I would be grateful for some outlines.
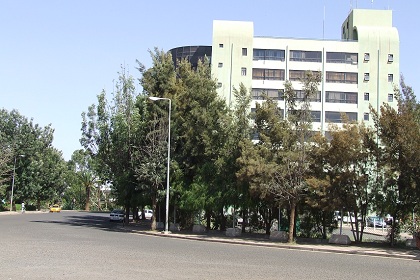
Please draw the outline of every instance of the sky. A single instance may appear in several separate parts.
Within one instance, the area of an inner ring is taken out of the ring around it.
[[[216,0],[208,1],[186,0],[181,1],[159,0],[150,1],[130,0],[0,0],[0,107],[9,111],[16,109],[22,115],[42,126],[50,124],[55,129],[53,146],[62,152],[65,160],[69,160],[74,151],[81,148],[79,141],[81,137],[81,115],[92,104],[97,103],[96,97],[103,89],[110,94],[113,89],[113,81],[117,80],[122,64],[134,78],[141,78],[135,67],[137,59],[147,67],[151,66],[150,50],[157,48],[166,51],[176,47],[192,45],[212,45],[212,20],[229,20],[252,21],[254,25],[254,36],[265,36],[322,39],[340,39],[341,25],[352,8],[367,9],[389,9],[393,11],[393,25],[398,29],[400,38],[400,72],[404,75],[406,84],[412,87],[420,100],[420,55],[412,55],[420,44],[420,34],[415,21],[420,10],[420,1],[416,0],[238,0]]]

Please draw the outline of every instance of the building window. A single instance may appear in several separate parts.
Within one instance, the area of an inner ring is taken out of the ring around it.
[[[393,54],[388,54],[388,62],[393,62]]]
[[[223,44],[219,44],[219,48],[223,48],[225,46]]]
[[[321,122],[321,111],[310,111],[311,116],[311,120],[314,122]]]
[[[329,103],[336,103],[353,104],[357,104],[357,92],[344,92],[330,91],[326,91],[326,94],[325,101]]]
[[[353,84],[357,84],[358,82],[358,73],[348,72],[335,72],[327,71],[326,74],[326,82],[331,83],[340,83]]]
[[[284,61],[285,59],[285,52],[284,50],[274,49],[253,49],[253,60],[275,60]]]
[[[365,101],[369,101],[369,94],[370,93],[366,92],[364,94],[364,99]]]
[[[369,113],[364,113],[364,121],[369,121]]]
[[[364,61],[369,61],[370,59],[370,54],[369,53],[365,53],[364,56]]]
[[[242,56],[247,56],[247,48],[242,48]]]
[[[388,102],[393,102],[394,96],[394,95],[390,93],[389,95],[388,93]]]
[[[358,60],[358,54],[356,53],[333,52],[332,52],[327,52],[326,55],[326,62],[329,63],[338,63],[353,64],[357,64]]]
[[[219,62],[218,65],[219,68],[222,68],[223,67],[223,63]]]
[[[370,77],[369,73],[364,73],[364,81],[369,81],[370,79]]]
[[[393,74],[388,74],[388,82],[393,82]]]
[[[342,123],[342,119],[341,115],[344,114],[346,115],[349,121],[357,121],[357,113],[353,112],[345,112],[347,113],[331,111],[326,111],[325,114],[325,118],[327,122],[334,123]]]
[[[295,50],[291,50],[290,53],[290,61],[310,62],[322,62],[322,52],[320,51],[307,51]]]
[[[305,75],[305,71],[303,70],[290,70],[289,73],[289,80],[292,81],[300,81],[304,79]]]
[[[257,80],[285,80],[285,70],[283,69],[263,69],[256,68],[252,69],[252,79]]]
[[[289,70],[289,80],[292,81],[301,81],[305,79],[305,76],[306,72],[312,72],[314,74],[320,74],[320,72],[319,71],[301,70]]]
[[[265,99],[265,95],[266,96],[275,100],[284,100],[284,90],[282,89],[252,89],[252,96],[253,100],[261,100]]]
[[[241,70],[241,74],[242,76],[246,76],[247,72],[246,70],[248,70],[244,67],[242,67]]]
[[[305,100],[305,96],[306,94],[304,90],[295,90],[295,100],[299,101],[303,101]],[[321,102],[321,93],[322,92],[318,91],[315,96],[309,96],[308,99],[311,102]]]

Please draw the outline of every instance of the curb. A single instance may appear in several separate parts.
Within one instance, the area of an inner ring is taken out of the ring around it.
[[[252,246],[273,248],[314,252],[321,252],[343,254],[356,255],[380,257],[404,259],[409,260],[419,260],[420,252],[417,256],[413,251],[409,251],[405,254],[400,254],[393,252],[389,252],[389,250],[382,252],[366,249],[360,247],[354,248],[350,246],[346,247],[330,248],[323,248],[322,245],[292,245],[281,243],[277,243],[261,241],[253,241],[222,238],[214,237],[214,238],[203,235],[204,236],[192,236],[177,234],[164,234],[160,232],[155,232],[125,228],[124,230],[129,231],[132,233],[167,238],[171,238],[209,242]]]

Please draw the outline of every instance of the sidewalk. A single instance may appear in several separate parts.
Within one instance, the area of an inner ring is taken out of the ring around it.
[[[420,251],[415,248],[395,248],[391,247],[387,244],[375,244],[367,243],[347,245],[328,244],[325,240],[321,241],[313,239],[297,239],[296,243],[292,244],[269,240],[266,235],[258,234],[246,234],[236,237],[227,237],[223,232],[217,231],[213,231],[202,233],[194,233],[187,231],[174,232],[166,234],[162,232],[149,230],[141,225],[131,223],[123,228],[133,233],[149,235],[167,238],[176,238],[193,240],[211,242],[225,243],[242,245],[267,247],[296,250],[323,252],[347,254],[352,254],[403,259],[420,260]]]

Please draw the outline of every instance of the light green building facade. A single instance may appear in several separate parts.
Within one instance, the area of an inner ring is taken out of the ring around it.
[[[399,38],[397,29],[392,26],[392,10],[366,10],[356,9],[351,11],[342,26],[341,40],[324,40],[265,37],[254,37],[253,22],[225,21],[213,21],[212,53],[211,58],[213,76],[218,82],[218,93],[230,104],[234,103],[233,88],[239,88],[240,82],[252,91],[253,101],[251,108],[255,108],[255,104],[262,101],[262,92],[278,100],[279,107],[284,111],[285,105],[282,95],[285,80],[290,80],[298,95],[302,86],[300,79],[307,70],[322,72],[322,80],[317,97],[311,103],[311,107],[315,130],[328,131],[328,123],[341,123],[341,113],[346,113],[350,120],[364,121],[372,125],[372,119],[369,112],[369,104],[377,109],[384,103],[388,103],[392,106],[397,106],[394,94],[394,87],[399,85]]]

